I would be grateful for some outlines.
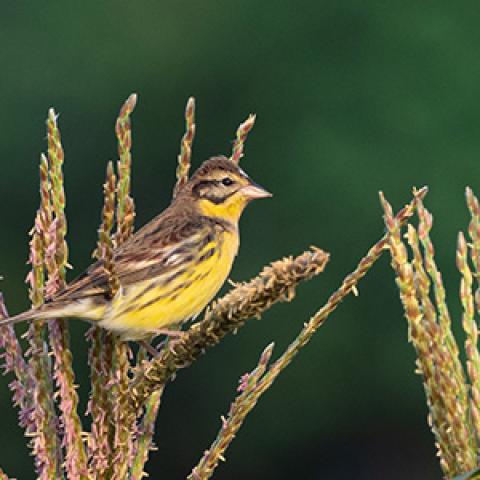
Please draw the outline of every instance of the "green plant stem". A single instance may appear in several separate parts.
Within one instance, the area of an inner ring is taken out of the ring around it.
[[[225,461],[224,453],[235,437],[249,412],[253,409],[264,390],[258,388],[260,380],[266,369],[273,350],[274,344],[272,343],[266,347],[262,353],[255,369],[251,372],[246,374],[241,378],[238,390],[241,392],[231,404],[227,418],[222,417],[222,426],[216,438],[209,449],[205,452],[199,462],[188,477],[188,480],[206,480],[211,477],[215,469],[218,465],[220,461]]]
[[[160,405],[161,399],[164,390],[164,386],[153,392],[145,403],[145,412],[141,424],[139,428],[138,437],[136,444],[136,451],[134,455],[130,476],[130,480],[140,480],[145,476],[144,467],[148,458],[149,451],[153,450],[152,443],[155,423]]]

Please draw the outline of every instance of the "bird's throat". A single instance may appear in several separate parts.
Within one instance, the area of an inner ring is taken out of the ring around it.
[[[216,204],[206,199],[202,199],[198,201],[198,206],[201,214],[209,217],[218,218],[233,224],[237,224],[244,209],[247,203],[244,198],[235,195],[227,199],[223,202],[219,204]]]

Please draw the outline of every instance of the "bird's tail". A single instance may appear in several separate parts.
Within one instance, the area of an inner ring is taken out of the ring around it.
[[[0,320],[0,327],[7,325],[11,325],[19,323],[26,321],[44,319],[63,317],[61,310],[57,308],[49,308],[48,303],[42,307],[31,309],[14,316],[4,318]]]

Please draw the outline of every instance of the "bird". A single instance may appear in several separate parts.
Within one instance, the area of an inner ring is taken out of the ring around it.
[[[109,275],[102,260],[96,261],[78,277],[40,306],[0,321],[0,326],[29,320],[75,317],[90,322],[116,334],[122,340],[144,343],[158,335],[176,331],[184,323],[197,317],[216,295],[228,277],[239,248],[239,220],[246,206],[253,200],[273,196],[267,190],[256,183],[233,161],[224,156],[218,156],[205,160],[164,211],[154,218],[113,251],[113,262],[120,287],[113,297],[109,296]]]

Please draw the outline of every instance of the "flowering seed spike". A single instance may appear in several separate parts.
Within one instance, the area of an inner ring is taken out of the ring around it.
[[[244,144],[248,135],[250,131],[253,127],[256,119],[256,114],[250,114],[246,121],[245,121],[237,128],[236,138],[234,142],[232,150],[232,154],[230,158],[234,163],[238,164],[243,156]]]
[[[26,405],[22,410],[22,421],[31,436],[38,476],[42,480],[53,478],[117,480],[139,480],[145,476],[144,467],[152,442],[155,421],[164,387],[180,368],[188,366],[209,347],[218,343],[223,337],[244,325],[247,319],[260,316],[277,301],[291,301],[299,283],[320,273],[328,262],[329,254],[312,247],[297,258],[288,258],[272,263],[250,282],[235,284],[230,292],[208,308],[202,321],[196,323],[176,341],[171,341],[149,362],[142,350],[138,355],[135,370],[131,371],[128,344],[107,331],[97,328],[88,333],[93,344],[88,355],[93,389],[87,411],[92,417],[92,433],[83,433],[77,411],[78,398],[74,381],[68,331],[63,321],[49,320],[51,355],[42,330],[43,321],[31,322],[29,375],[23,386],[19,380],[14,388],[15,400]],[[64,155],[55,110],[48,111],[48,156],[42,155],[40,165],[40,206],[32,233],[30,261],[33,269],[29,275],[32,303],[38,306],[65,286],[68,250],[65,238],[67,229],[63,172]],[[206,470],[192,472],[192,478],[208,478],[217,464],[225,459],[225,451],[249,412],[263,394],[346,296],[357,293],[356,285],[380,256],[390,240],[388,233],[374,245],[322,308],[303,327],[299,334],[277,361],[270,365],[273,343],[264,350],[254,370],[242,376],[237,397],[222,422],[219,437],[204,457]],[[104,194],[104,206],[95,257],[106,270],[112,296],[120,286],[115,270],[113,251],[132,235],[135,212],[131,191],[131,114],[138,98],[133,93],[123,105],[115,125],[119,156],[116,176],[112,162],[108,163]],[[188,180],[195,127],[195,101],[190,97],[185,110],[186,131],[183,137],[178,162],[175,196]],[[418,200],[426,193],[426,189],[414,192],[417,202],[406,206],[396,217],[382,195],[387,225],[397,233],[416,208],[422,208]],[[230,159],[236,164],[241,160],[246,139],[256,119],[251,114],[238,128]],[[7,369],[16,373],[22,365],[15,361],[18,343],[10,345],[12,329],[0,335],[0,346],[7,350],[3,357]],[[423,214],[422,242],[426,239],[432,223],[432,216],[425,210]],[[420,254],[418,233],[411,226],[408,240],[417,246],[417,260]],[[438,328],[426,324],[427,335],[437,339]],[[459,250],[464,258],[468,251],[465,241],[459,241]],[[405,268],[405,276],[415,276],[421,268]],[[428,293],[428,279],[419,278],[420,288]],[[0,293],[0,318],[8,316]],[[117,231],[111,235],[116,217]],[[428,253],[433,257],[433,247]]]
[[[419,346],[425,358],[417,362],[424,364],[428,375],[434,375],[433,386],[431,378],[426,384],[426,391],[430,392],[432,415],[432,426],[440,437],[447,439],[447,446],[455,445],[455,449],[452,453],[459,453],[458,458],[460,462],[464,462],[464,452],[468,451],[468,445],[462,443],[462,438],[469,439],[470,433],[467,426],[469,422],[465,416],[468,406],[464,386],[463,372],[460,372],[460,379],[452,369],[452,353],[445,341],[447,337],[444,332],[443,327],[437,321],[437,313],[434,305],[430,298],[430,286],[435,284],[427,273],[426,267],[429,263],[422,253],[420,248],[419,236],[414,228],[409,224],[408,241],[414,254],[413,267],[415,280],[414,284],[421,309],[423,313],[423,320],[420,326],[413,329],[415,336],[421,330],[425,335],[426,346],[423,344]],[[441,445],[442,460],[446,460],[447,456],[452,457],[448,462],[444,461],[444,465],[453,465],[455,460],[451,454],[446,452],[446,445]],[[443,421],[438,421],[439,417]]]
[[[29,376],[28,367],[23,357],[22,349],[15,333],[13,325],[6,325],[0,328],[0,347],[4,352],[1,357],[3,365],[2,366],[4,374],[11,372],[15,374],[16,380],[12,381],[9,386],[13,393],[13,404],[19,406],[21,410],[19,415],[21,426],[26,427],[27,425],[22,422],[24,417],[23,413],[28,404],[31,403],[30,392],[28,391],[29,381]],[[9,315],[4,300],[3,293],[0,291],[0,319],[6,319]]]
[[[65,280],[65,269],[67,264],[68,250],[65,240],[67,229],[66,217],[64,213],[66,202],[65,197],[63,172],[62,169],[64,161],[64,152],[61,142],[61,138],[57,123],[57,116],[53,108],[49,109],[47,122],[48,156],[49,174],[51,185],[52,206],[57,222],[55,232],[57,246],[55,248],[55,260],[58,267],[58,273],[50,281],[59,283],[52,287],[58,289],[64,286]]]
[[[92,418],[92,430],[88,440],[88,445],[90,460],[89,465],[91,477],[105,478],[109,467],[109,456],[111,452],[111,447],[109,439],[110,425],[107,382],[110,374],[110,369],[105,363],[105,353],[108,349],[107,345],[111,345],[111,335],[107,336],[102,328],[93,327],[88,333],[91,344],[89,351],[89,361],[91,368],[91,395],[88,406],[88,412]],[[98,233],[97,247],[91,256],[103,262],[109,281],[109,294],[112,298],[118,290],[119,284],[113,260],[113,248],[112,231],[114,222],[116,195],[116,178],[112,160],[107,165],[105,184],[103,185],[104,203],[102,211],[102,218]]]
[[[190,97],[187,103],[185,114],[185,123],[186,131],[182,138],[180,153],[178,156],[178,164],[176,173],[177,179],[173,194],[174,198],[188,181],[189,173],[191,162],[192,145],[194,139],[196,126],[195,121],[195,101],[194,97]]]
[[[415,290],[414,277],[412,265],[409,263],[407,249],[402,241],[399,226],[393,217],[391,206],[381,193],[380,199],[384,212],[384,218],[389,236],[389,244],[392,266],[396,274],[396,282],[400,291],[400,295],[409,327],[409,339],[417,352],[417,371],[423,375],[425,392],[430,410],[432,430],[436,437],[436,442],[440,457],[449,472],[454,458],[448,443],[448,435],[444,428],[444,409],[437,408],[434,399],[438,397],[437,386],[433,379],[434,374],[433,365],[428,348],[428,337],[422,318],[421,307],[417,299],[417,294]],[[410,238],[413,244],[414,238],[411,231]]]
[[[137,103],[138,97],[136,93],[132,93],[123,104],[119,113],[119,118],[120,122],[125,121],[133,111],[135,108]]]
[[[462,276],[460,284],[460,298],[463,308],[462,324],[466,335],[465,346],[465,350],[467,358],[467,372],[470,379],[471,389],[471,399],[470,406],[472,419],[477,438],[480,440],[480,357],[477,345],[478,343],[478,328],[475,319],[475,311],[473,289],[473,276],[468,263],[468,248],[463,233],[459,232],[457,244],[457,267]]]
[[[273,342],[266,347],[262,353],[255,369],[251,372],[242,376],[241,381],[242,387],[239,394],[232,403],[227,417],[221,417],[222,424],[216,438],[209,449],[204,454],[201,459],[188,478],[188,480],[194,480],[199,479],[206,480],[211,477],[215,469],[218,465],[220,461],[225,461],[224,453],[235,437],[249,412],[254,408],[260,396],[263,392],[257,388],[260,380],[264,374],[273,351],[274,344]]]
[[[107,273],[109,282],[109,295],[112,299],[119,288],[119,281],[115,271],[115,266],[113,260],[113,242],[111,234],[114,222],[116,194],[116,176],[113,169],[113,163],[110,161],[107,166],[106,179],[103,187],[104,195],[104,205],[102,211],[102,218],[100,226],[98,230],[98,236],[97,247],[91,256],[103,261],[104,268]]]
[[[476,463],[474,444],[468,409],[467,396],[463,370],[458,357],[458,348],[451,344],[453,340],[442,281],[433,256],[434,249],[429,234],[434,219],[424,206],[421,198],[417,197],[415,201],[419,218],[418,232],[410,226],[407,237],[415,258],[410,262],[406,247],[402,240],[399,224],[392,219],[388,203],[383,199],[385,215],[385,223],[389,232],[392,266],[396,273],[396,279],[409,328],[409,339],[415,348],[417,356],[416,364],[418,373],[422,374],[427,402],[430,411],[429,424],[435,436],[442,469],[448,477],[471,469]],[[435,295],[436,311],[429,297],[430,284],[432,284]],[[461,253],[457,258],[460,267],[462,262]],[[462,242],[460,237],[459,245],[462,250]]]
[[[129,403],[129,377],[128,375],[130,367],[129,360],[129,347],[128,343],[115,339],[112,360],[112,379],[114,383],[111,386],[112,414],[115,431],[113,441],[112,462],[112,474],[110,478],[113,480],[122,480],[128,478],[128,468],[132,454],[133,444],[133,436],[132,434],[135,430],[135,417],[132,417],[131,410]]]
[[[30,322],[27,333],[29,347],[27,351],[29,372],[29,389],[31,393],[30,403],[22,411],[27,434],[32,437],[31,445],[35,459],[35,468],[40,479],[56,478],[61,472],[60,440],[57,432],[55,407],[53,399],[51,370],[48,355],[48,348],[44,339],[45,335],[44,322],[40,321]],[[50,184],[46,167],[45,157],[42,157],[40,167],[40,207],[36,215],[33,228],[30,233],[31,237],[28,263],[32,266],[26,280],[30,285],[29,296],[33,307],[38,307],[44,303],[45,277],[45,247],[49,229],[52,209],[50,191]]]
[[[69,478],[84,478],[87,473],[87,457],[82,436],[83,432],[81,421],[77,410],[79,400],[76,389],[72,355],[70,347],[70,335],[65,320],[49,320],[50,341],[54,358],[54,376],[59,392],[59,405],[63,427],[63,445],[65,449],[65,469]],[[46,292],[49,296],[54,294],[66,285],[66,270],[68,263],[68,247],[65,238],[67,231],[67,222],[65,212],[66,200],[64,188],[64,178],[63,174],[64,154],[55,111],[52,107],[48,113],[47,123],[48,157],[49,176],[51,183],[51,201],[53,212],[53,218],[45,238],[45,262],[48,278],[46,285]],[[42,160],[42,166],[46,163]]]
[[[464,378],[463,369],[459,357],[459,350],[451,329],[451,321],[449,312],[446,301],[446,292],[443,282],[441,273],[436,264],[434,256],[434,247],[430,237],[430,233],[433,223],[433,215],[425,208],[421,199],[417,199],[417,209],[419,220],[418,233],[419,231],[419,238],[424,250],[425,266],[427,272],[431,278],[434,289],[435,299],[437,306],[439,322],[439,326],[442,337],[446,342],[449,355],[449,361],[445,367],[450,369],[451,377],[455,382],[456,394],[458,398],[457,407],[461,409],[467,409],[467,392],[464,386]]]
[[[107,383],[111,386],[109,391],[110,409],[113,415],[112,450],[110,460],[109,478],[119,480],[127,477],[127,472],[133,446],[132,440],[135,421],[128,406],[128,374],[130,366],[128,358],[129,354],[129,345],[112,336],[109,336],[109,358],[106,358],[106,364],[110,365],[109,379]],[[117,189],[117,228],[114,238],[114,246],[117,247],[125,242],[133,234],[135,213],[133,199],[130,195],[131,185],[131,149],[132,141],[130,116],[136,104],[137,98],[136,94],[131,94],[121,109],[116,124],[115,130],[118,142],[118,151],[119,159],[117,163],[118,174]],[[109,283],[114,284],[114,279]]]
[[[130,197],[131,179],[131,147],[132,143],[131,130],[131,123],[130,116],[136,105],[137,99],[137,94],[131,94],[122,107],[116,122],[115,130],[118,142],[118,150],[119,160],[117,163],[118,172],[117,193],[117,231],[115,235],[115,245],[117,246],[123,243],[132,234],[135,215],[133,199]]]
[[[145,407],[145,412],[139,428],[137,443],[137,448],[132,463],[130,475],[130,480],[140,480],[147,475],[144,471],[144,467],[148,459],[149,452],[155,448],[152,443],[154,432],[155,423],[160,405],[160,403],[164,388],[162,387],[152,393],[146,402]]]
[[[309,280],[323,271],[330,256],[320,249],[314,247],[295,258],[289,257],[275,262],[264,268],[260,275],[250,281],[239,285],[219,300],[206,312],[203,320],[194,324],[178,341],[173,342],[170,348],[164,350],[141,369],[132,381],[130,395],[135,409],[141,408],[149,395],[172,377],[178,369],[188,366],[208,347],[215,345],[226,335],[242,327],[249,318],[259,318],[263,312],[279,301],[291,301],[295,294],[295,289],[301,281]]]
[[[477,312],[480,312],[480,284],[479,280],[480,270],[480,207],[478,199],[474,194],[471,188],[467,187],[466,190],[466,202],[471,216],[471,220],[469,224],[468,231],[471,242],[470,256],[476,275],[476,282],[475,301]]]
[[[471,410],[472,420],[478,441],[480,438],[480,354],[478,348],[478,327],[475,317],[475,311],[480,312],[480,289],[479,284],[480,262],[480,203],[470,187],[466,187],[466,201],[471,217],[468,229],[470,240],[469,249],[463,234],[459,232],[457,252],[457,266],[462,274],[460,296],[464,310],[463,321],[463,326],[466,333],[465,348],[467,359],[467,371],[471,385]],[[473,273],[469,266],[469,257],[473,266]]]

